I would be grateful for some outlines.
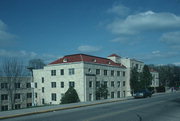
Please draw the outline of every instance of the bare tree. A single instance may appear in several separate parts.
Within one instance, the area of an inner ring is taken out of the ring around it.
[[[8,88],[7,87],[8,94],[10,99],[9,100],[10,106],[11,104],[11,109],[14,109],[15,100],[14,96],[16,91],[16,87],[15,83],[19,80],[17,79],[23,75],[23,70],[24,70],[23,66],[23,62],[16,58],[5,58],[2,62],[2,69],[3,75],[7,78]]]

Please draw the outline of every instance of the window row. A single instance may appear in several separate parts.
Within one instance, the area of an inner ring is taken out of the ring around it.
[[[113,70],[107,71],[109,70],[104,70],[96,69],[96,75],[100,75],[109,76],[123,76],[124,78],[125,74],[125,71],[117,71]]]
[[[75,73],[75,69],[73,68],[69,68],[68,71],[69,71],[69,75],[74,75]],[[56,76],[57,74],[57,70],[51,70],[51,76]],[[64,75],[65,74],[64,69],[60,69],[60,75]]]
[[[108,81],[104,81],[103,83],[100,83],[100,81],[96,81],[96,87],[101,87],[102,85],[106,87],[108,87]],[[116,87],[121,87],[121,81],[117,81],[117,84],[115,81],[111,81],[109,86],[111,87],[115,87],[116,84],[118,86]],[[93,82],[91,81],[89,81],[89,88],[92,88],[93,86]],[[126,82],[124,80],[123,82],[123,86],[125,86]]]
[[[10,84],[6,83],[1,83],[1,89],[8,89],[9,88],[8,85]],[[17,82],[19,83],[14,83],[14,88],[17,89],[22,87],[21,83]],[[31,88],[31,83],[26,83],[26,88]]]
[[[1,94],[1,101],[6,100],[8,100],[8,94]],[[14,99],[21,99],[21,94],[20,93],[16,93],[15,95],[14,93]],[[32,98],[32,93],[27,93],[26,96],[26,98]]]

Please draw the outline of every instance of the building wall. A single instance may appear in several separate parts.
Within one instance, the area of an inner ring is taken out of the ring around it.
[[[31,85],[31,77],[19,77],[15,79],[11,77],[0,77],[0,109],[1,111],[6,110],[16,109],[29,107],[32,106],[32,89],[30,85]],[[19,87],[15,88],[15,83],[19,83],[20,84]],[[4,95],[6,95],[8,96],[7,99],[3,99],[5,98]],[[17,97],[15,100],[15,95],[19,95]],[[27,88],[27,84],[28,82],[29,86]],[[12,85],[12,88],[10,88],[10,85]],[[29,93],[29,95],[27,98],[27,94]],[[8,84],[7,85],[7,86],[4,85]],[[12,98],[12,102],[11,100]]]
[[[153,77],[151,87],[159,87],[159,73],[154,71],[149,73],[153,74],[152,75],[152,79]]]
[[[37,105],[41,105],[43,104],[42,99],[44,99],[44,104],[59,104],[62,97],[68,89],[69,87],[69,82],[74,82],[75,84],[75,88],[79,96],[81,102],[88,101],[96,100],[96,94],[95,96],[96,88],[96,82],[99,81],[100,83],[104,83],[104,81],[107,81],[108,86],[109,94],[108,98],[111,98],[111,94],[114,93],[114,98],[117,98],[117,93],[121,93],[121,97],[126,96],[126,89],[124,85],[123,87],[123,80],[126,84],[127,77],[122,75],[124,71],[124,73],[126,73],[126,69],[120,67],[100,64],[96,64],[84,62],[73,62],[75,63],[56,64],[45,66],[44,69],[38,70],[33,70],[34,80],[35,83],[37,83],[37,88],[35,88],[35,93],[37,93],[38,97],[34,99],[37,101],[35,101]],[[56,101],[52,101],[51,93],[56,93]],[[73,75],[69,75],[69,69],[72,69],[73,67],[75,72]],[[56,84],[56,88],[52,88],[51,86],[51,82],[55,82]],[[51,73],[52,70],[56,70],[56,76],[52,76]],[[113,69],[115,74],[114,76],[110,76],[111,69],[112,71]],[[60,70],[63,69],[64,71],[64,75],[60,75]],[[96,74],[96,69],[100,69],[100,74]],[[104,70],[107,70],[108,76],[104,75]],[[121,76],[117,76],[117,71],[121,72]],[[111,87],[111,81],[114,81],[114,87]],[[64,88],[61,88],[61,82],[64,82]],[[118,81],[120,81],[120,87],[117,86]],[[92,85],[90,88],[89,84],[91,80]],[[44,87],[44,94],[42,91],[42,87]],[[44,83],[42,83],[42,78],[44,78]]]

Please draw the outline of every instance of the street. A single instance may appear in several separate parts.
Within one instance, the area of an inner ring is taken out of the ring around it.
[[[7,119],[2,120],[5,121],[179,121],[180,119],[180,93],[178,92],[173,92],[175,93],[170,93],[159,95],[152,96],[151,98],[138,99],[134,99],[125,101],[111,103],[92,106],[79,108],[75,109],[64,110],[46,113],[15,118]]]

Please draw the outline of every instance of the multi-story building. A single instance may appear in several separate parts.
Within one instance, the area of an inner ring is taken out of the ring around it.
[[[97,100],[96,94],[96,90],[101,84],[105,84],[107,86],[108,92],[108,97],[106,97],[110,99],[113,98],[119,98],[127,96],[127,88],[129,88],[129,82],[127,82],[127,70],[125,66],[118,62],[118,63],[110,59],[82,54],[76,54],[72,55],[68,55],[61,58],[49,64],[42,69],[33,70],[34,80],[35,84],[35,88],[34,90],[36,95],[34,103],[38,105],[49,104],[59,104],[62,97],[68,89],[70,86],[74,87],[78,94],[79,98],[81,102]]]
[[[122,58],[119,56],[115,54],[111,54],[113,55],[108,56],[108,58],[114,61],[114,62],[124,64],[122,65],[126,66],[126,72],[127,78],[126,85],[127,83],[126,90],[126,94],[127,96],[131,96],[131,94],[130,81],[131,69],[136,68],[138,72],[142,72],[144,66],[144,62],[134,59],[128,58]]]
[[[4,111],[6,110],[17,109],[24,108],[32,106],[32,96],[31,79],[33,78],[29,77],[0,77],[0,111]]]

